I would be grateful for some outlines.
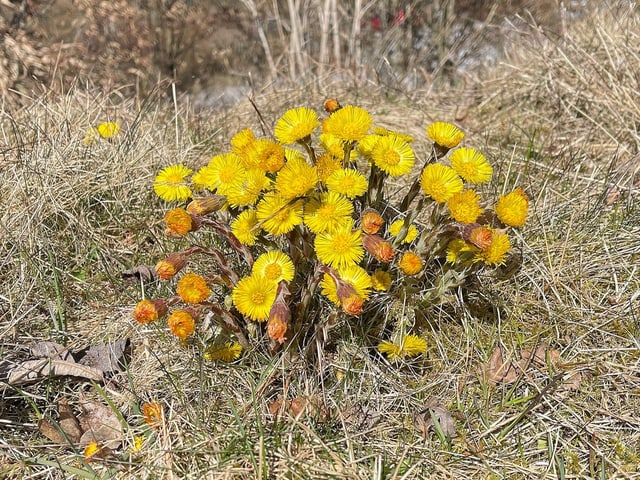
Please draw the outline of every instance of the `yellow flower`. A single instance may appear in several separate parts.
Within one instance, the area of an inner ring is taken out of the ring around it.
[[[143,447],[144,443],[144,437],[140,436],[134,436],[133,439],[133,445],[129,448],[130,453],[135,455],[136,454],[140,453]]]
[[[290,199],[304,196],[315,187],[318,181],[318,176],[316,167],[309,165],[304,159],[292,158],[286,164],[278,173],[275,184],[275,189],[283,198]]]
[[[344,158],[344,143],[341,139],[334,135],[326,133],[322,133],[318,137],[322,146],[324,149],[324,153],[329,155],[335,158],[340,160],[340,163]],[[354,155],[353,151],[350,155]]]
[[[116,122],[103,122],[98,125],[97,129],[97,133],[103,138],[110,138],[118,134],[120,130],[120,125]]]
[[[153,187],[156,194],[162,199],[166,201],[184,201],[192,196],[192,192],[185,182],[186,177],[193,171],[182,164],[175,164],[167,167],[161,170],[155,178]]]
[[[339,193],[344,195],[351,199],[362,195],[367,191],[368,185],[366,177],[361,173],[353,169],[339,169],[329,176],[326,181],[326,184],[329,191]]]
[[[176,310],[172,312],[167,321],[168,327],[173,334],[181,339],[184,339],[193,333],[195,329],[195,321],[193,317],[189,312],[182,310]]]
[[[511,247],[511,243],[507,234],[501,231],[493,229],[491,243],[477,254],[473,261],[482,261],[489,265],[499,265],[504,263],[506,259],[506,255],[509,251]]]
[[[409,224],[407,231],[402,243],[410,243],[417,237],[419,232],[414,224]],[[404,218],[396,220],[390,225],[388,230],[390,235],[395,236],[399,235],[404,225]]]
[[[316,236],[314,244],[317,258],[322,262],[336,268],[345,267],[351,264],[359,262],[364,257],[364,251],[361,230],[353,230],[353,222],[349,221],[333,230],[321,233]]]
[[[363,137],[357,144],[357,150],[359,154],[366,158],[370,160],[373,150],[381,136],[376,134],[368,134]]]
[[[197,227],[191,215],[183,208],[178,208],[168,211],[165,215],[166,232],[171,235],[183,236],[196,229]]]
[[[422,271],[424,264],[420,256],[413,252],[409,251],[404,252],[399,261],[398,266],[404,274],[412,276],[416,275]]]
[[[449,242],[447,246],[446,255],[446,261],[449,263],[455,263],[463,256],[468,253],[472,253],[476,251],[476,249],[461,239],[454,239]]]
[[[289,256],[280,251],[273,250],[259,256],[256,260],[251,271],[252,275],[262,276],[267,280],[277,283],[283,280],[289,282],[293,279],[295,272],[295,268]]]
[[[244,178],[246,171],[239,156],[233,153],[227,153],[214,156],[206,167],[206,180],[205,187],[211,190],[215,190],[222,195],[226,195],[240,179]]]
[[[230,224],[232,232],[237,239],[244,245],[254,245],[257,239],[257,236],[259,232],[257,215],[255,209],[247,209],[240,213]]]
[[[184,302],[195,304],[205,301],[211,295],[211,290],[203,277],[194,273],[188,273],[183,275],[177,283],[176,292]]]
[[[353,205],[343,196],[337,193],[331,192],[315,194],[305,205],[304,210],[304,224],[314,233],[320,233],[332,230],[349,221],[354,209]]]
[[[163,422],[163,406],[156,402],[145,402],[142,407],[141,411],[143,416],[143,421],[150,426],[157,426]]]
[[[446,122],[437,122],[430,124],[427,128],[427,135],[432,141],[444,149],[448,149],[456,147],[461,142],[464,137],[464,133],[453,124]]]
[[[463,184],[462,180],[455,172],[452,168],[438,163],[426,165],[421,175],[420,182],[423,192],[437,202],[442,203],[447,202],[454,194],[463,191]]]
[[[162,299],[154,299],[152,300],[143,300],[137,303],[136,307],[134,308],[133,315],[137,322],[142,324],[149,323],[163,317],[167,312],[167,303]]]
[[[87,444],[83,453],[86,462],[91,462],[97,458],[101,457],[102,448],[94,439]]]
[[[364,300],[368,299],[370,295],[370,291],[372,287],[372,280],[370,275],[362,267],[352,264],[344,268],[339,269],[338,272],[340,279],[350,285],[358,296]],[[338,288],[335,281],[329,274],[325,273],[321,282],[322,294],[326,296],[330,301],[339,306],[341,305],[341,300],[339,296]]]
[[[342,159],[336,158],[326,152],[317,158],[316,166],[318,174],[319,180],[325,184],[328,177],[336,171],[341,169]]]
[[[252,161],[245,163],[245,168],[255,168],[252,162],[257,161],[257,167],[269,173],[277,173],[285,164],[285,148],[281,145],[274,142],[268,139],[258,139],[251,145],[254,150]]]
[[[233,303],[240,313],[251,320],[260,321],[266,321],[269,315],[270,310],[276,297],[277,289],[277,283],[267,280],[263,277],[258,275],[251,275],[240,280],[233,290],[232,295]]]
[[[480,196],[473,190],[466,190],[462,192],[456,193],[448,200],[447,204],[452,218],[458,222],[466,224],[470,224],[475,222],[483,211],[479,204]]]
[[[320,125],[316,112],[306,107],[300,107],[286,111],[281,118],[277,121],[274,131],[275,136],[278,141],[284,144],[291,144],[302,140],[310,136],[313,131]]]
[[[371,117],[367,111],[359,107],[348,105],[332,113],[328,119],[323,123],[323,132],[332,134],[344,141],[353,142],[361,140],[368,132],[373,122]]]
[[[257,201],[262,191],[267,190],[271,185],[271,181],[267,176],[264,171],[257,169],[246,170],[245,174],[236,181],[232,188],[227,189],[226,199],[231,206],[237,207],[254,205]]]
[[[256,210],[257,218],[264,230],[273,235],[281,235],[289,232],[303,221],[303,204],[302,200],[289,200],[275,193],[267,193],[258,204]]]
[[[392,177],[400,176],[411,172],[415,159],[414,153],[409,144],[405,140],[395,135],[381,136],[373,148],[371,153],[371,157],[375,165],[383,171]]]
[[[251,129],[243,129],[235,134],[231,139],[232,152],[242,157],[246,154],[248,148],[255,140],[254,134]]]
[[[477,184],[489,182],[491,178],[493,170],[491,165],[487,161],[483,154],[472,148],[461,147],[457,149],[450,154],[450,160],[453,168],[465,181]]]
[[[378,349],[381,353],[386,354],[390,360],[394,360],[406,357],[411,357],[426,353],[427,349],[427,344],[425,339],[415,335],[404,335],[400,345],[397,345],[392,342],[386,341],[380,343]]]
[[[377,291],[385,291],[389,290],[392,281],[391,276],[387,271],[380,270],[376,270],[371,277],[372,285],[373,289]]]
[[[524,191],[520,188],[516,188],[515,190],[505,195],[499,197],[494,210],[500,221],[506,225],[514,227],[520,227],[524,226],[528,212],[528,198]]]
[[[227,363],[234,361],[239,357],[242,351],[242,347],[239,343],[233,342],[227,342],[223,344],[213,344],[207,348],[204,354],[204,358],[211,361],[221,361]]]

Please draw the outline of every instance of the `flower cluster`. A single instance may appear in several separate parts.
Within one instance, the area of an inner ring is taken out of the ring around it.
[[[156,273],[161,280],[176,280],[175,297],[141,300],[134,309],[134,319],[144,324],[166,317],[169,330],[182,340],[192,336],[208,311],[219,325],[203,355],[210,360],[233,361],[262,334],[269,338],[273,349],[292,341],[306,340],[332,309],[347,319],[361,316],[374,323],[389,314],[393,302],[420,308],[433,303],[448,289],[460,285],[478,269],[503,265],[511,248],[509,229],[524,226],[528,211],[528,197],[520,187],[500,197],[490,209],[477,189],[492,179],[493,168],[481,151],[460,145],[465,134],[453,124],[439,121],[428,126],[425,132],[432,143],[424,161],[418,162],[410,136],[375,126],[367,110],[330,99],[325,104],[325,119],[306,106],[289,110],[275,123],[273,138],[260,138],[248,128],[233,135],[229,151],[218,154],[196,171],[182,164],[167,166],[156,177],[153,189],[162,200],[183,204],[165,212],[166,234],[179,237],[190,236],[195,245],[185,251],[175,252],[156,264]],[[380,341],[379,350],[392,360],[426,353],[427,343],[402,315],[397,316],[393,333]],[[387,179],[407,178],[405,195],[389,191]],[[199,272],[197,257],[207,258],[216,266]],[[213,231],[218,239],[214,242],[198,235],[203,230]]]

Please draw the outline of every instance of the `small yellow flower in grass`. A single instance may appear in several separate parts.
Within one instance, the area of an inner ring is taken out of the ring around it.
[[[447,246],[446,255],[446,261],[449,263],[455,263],[466,253],[470,253],[478,251],[474,247],[468,244],[462,239],[454,239],[449,242]]]
[[[351,286],[354,290],[356,294],[364,300],[368,299],[370,295],[370,291],[372,287],[372,280],[370,275],[362,267],[352,264],[344,268],[339,269],[337,272],[339,279]],[[321,282],[322,294],[326,296],[330,301],[339,306],[341,302],[340,294],[338,286],[332,276],[327,273],[325,273]]]
[[[424,266],[423,261],[420,256],[413,252],[408,251],[403,253],[398,263],[398,266],[403,273],[410,276],[416,275],[421,272]]]
[[[463,184],[462,180],[455,172],[452,168],[438,163],[428,165],[423,169],[420,180],[420,184],[423,192],[437,202],[442,203],[447,202],[454,194],[463,191]]]
[[[172,253],[165,259],[161,260],[156,264],[155,269],[158,277],[164,280],[170,280],[186,265],[187,261],[186,257],[178,253]]]
[[[316,112],[306,107],[300,107],[286,111],[283,115],[276,123],[274,134],[277,140],[284,144],[290,144],[301,141],[310,136],[313,131],[320,125]]]
[[[195,331],[195,321],[191,313],[184,310],[175,310],[170,315],[167,321],[167,324],[171,332],[180,339],[185,339]]]
[[[266,172],[275,173],[279,171],[285,164],[285,149],[283,146],[268,139],[258,139],[253,143],[252,148],[255,149],[254,160],[257,160],[257,167]],[[251,160],[245,164],[245,167],[250,169],[254,168]]]
[[[203,277],[194,273],[187,273],[181,277],[177,283],[176,292],[181,299],[186,303],[197,304],[206,300],[211,295],[211,290]]]
[[[103,138],[110,138],[118,134],[120,130],[120,125],[116,122],[103,122],[98,125],[97,130],[98,134]]]
[[[268,317],[272,305],[276,297],[277,289],[277,283],[266,279],[258,275],[251,275],[240,280],[233,290],[232,295],[232,299],[235,306],[241,314],[250,319],[256,321],[266,321]]]
[[[427,349],[427,344],[425,339],[415,335],[404,335],[400,345],[396,345],[395,343],[388,341],[381,342],[378,347],[379,351],[387,356],[388,359],[395,360],[407,357],[411,357],[426,353]]]
[[[133,315],[137,322],[143,324],[152,322],[165,316],[168,310],[168,309],[165,299],[153,299],[151,300],[143,300],[137,303],[136,307],[134,308]]]
[[[446,122],[437,122],[430,124],[427,128],[427,135],[433,142],[444,149],[450,149],[456,147],[461,142],[464,137],[464,133],[453,124]]]
[[[372,286],[374,290],[379,291],[386,291],[390,288],[392,280],[391,275],[386,271],[380,270],[376,270],[371,276]]]
[[[416,227],[412,222],[408,227],[407,231],[402,243],[410,243],[417,238],[419,232]],[[389,234],[393,236],[397,236],[401,231],[404,224],[404,219],[398,219],[389,225]]]
[[[489,182],[491,178],[493,170],[491,165],[487,161],[483,154],[472,148],[461,147],[452,152],[450,156],[451,165],[456,172],[467,182],[478,184]]]
[[[332,134],[323,133],[318,136],[320,143],[324,149],[324,153],[329,155],[336,159],[343,160],[344,156],[344,141]],[[349,155],[353,155],[356,153],[353,152]],[[355,159],[352,156],[351,159]]]
[[[303,200],[290,200],[275,193],[267,193],[259,203],[256,208],[256,212],[257,218],[264,230],[273,235],[277,235],[286,234],[302,223],[303,219]]]
[[[194,220],[194,219],[184,208],[178,208],[168,211],[165,215],[166,233],[170,235],[183,236],[197,229],[198,225]]]
[[[516,188],[515,190],[505,195],[499,197],[494,210],[500,221],[506,225],[519,228],[524,226],[528,212],[528,205],[529,201],[525,192],[520,188]]]
[[[140,436],[134,436],[133,440],[133,444],[128,451],[132,454],[137,454],[141,452],[144,444],[144,437]]]
[[[252,275],[262,276],[267,280],[277,283],[283,280],[290,283],[293,278],[295,273],[295,268],[289,256],[282,252],[277,250],[272,250],[259,256],[254,263],[251,271]]]
[[[331,114],[329,118],[323,123],[323,132],[332,134],[344,141],[354,142],[362,139],[368,132],[372,125],[373,121],[369,113],[364,109],[350,105],[347,105]]]
[[[319,181],[325,183],[329,176],[338,170],[342,169],[342,164],[341,159],[334,157],[328,153],[324,153],[317,158],[316,166],[318,174]]]
[[[94,440],[91,440],[87,445],[84,450],[83,455],[86,462],[89,463],[98,458],[101,458],[102,447]]]
[[[304,159],[292,158],[286,164],[278,173],[275,184],[275,190],[283,197],[287,199],[301,197],[303,196],[315,187],[318,181],[318,176],[316,167],[309,165]]]
[[[476,254],[474,261],[482,261],[488,265],[499,265],[504,263],[506,259],[506,255],[509,251],[511,247],[511,243],[507,234],[497,229],[493,229],[491,243]]]
[[[354,209],[353,204],[347,200],[344,196],[333,192],[326,192],[313,195],[305,205],[304,210],[304,222],[312,233],[320,233],[333,230],[343,224],[349,221]]]
[[[232,221],[230,225],[232,232],[242,244],[250,246],[255,244],[260,229],[258,227],[258,218],[254,209],[247,209],[242,212]]]
[[[242,156],[246,154],[248,148],[255,140],[255,136],[251,129],[243,129],[235,134],[231,139],[232,152],[242,157]]]
[[[327,178],[326,184],[329,191],[342,194],[352,199],[364,194],[367,190],[368,186],[368,182],[365,176],[356,170],[347,168],[349,169],[340,169],[336,171]]]
[[[166,201],[182,201],[186,200],[192,196],[192,192],[185,180],[187,176],[191,174],[192,170],[181,164],[169,166],[161,170],[155,178],[153,187],[156,194],[162,199]]]
[[[207,348],[204,354],[204,359],[212,361],[221,361],[227,363],[229,363],[239,358],[242,351],[242,347],[239,343],[233,342],[228,342],[221,344],[213,344]]]
[[[154,402],[145,402],[142,407],[141,412],[142,410],[143,420],[147,425],[152,426],[156,426],[160,425],[163,421],[163,407],[160,403]]]
[[[331,231],[320,233],[316,236],[314,244],[317,257],[320,261],[335,268],[345,267],[351,264],[357,263],[362,260],[364,254],[364,250],[362,242],[362,234],[360,230],[354,230],[352,221],[349,221]]]
[[[458,222],[466,224],[470,224],[475,222],[483,211],[479,204],[480,196],[473,190],[466,190],[462,192],[456,193],[448,200],[447,205],[449,209],[451,217]]]
[[[371,151],[371,157],[375,165],[383,171],[392,177],[396,177],[410,173],[415,162],[415,158],[413,150],[407,142],[398,136],[394,135],[381,136]]]

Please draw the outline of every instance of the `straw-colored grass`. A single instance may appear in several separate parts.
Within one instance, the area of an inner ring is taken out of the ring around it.
[[[289,363],[281,356],[270,357],[258,348],[231,365],[206,363],[191,346],[181,346],[163,328],[138,326],[129,313],[142,295],[139,284],[123,281],[119,273],[138,264],[151,264],[175,247],[163,234],[162,213],[166,207],[151,191],[151,182],[159,167],[180,161],[196,168],[224,149],[234,132],[248,126],[259,132],[261,125],[249,101],[226,113],[195,116],[178,97],[174,105],[153,94],[139,102],[74,90],[65,95],[48,94],[1,118],[0,249],[0,359],[17,361],[26,358],[29,343],[53,339],[75,349],[128,336],[135,346],[127,375],[101,387],[63,379],[13,388],[0,383],[0,478],[258,478],[638,478],[640,474],[640,289],[639,92],[640,13],[620,4],[568,25],[561,36],[552,37],[532,27],[512,29],[508,59],[499,67],[450,90],[401,94],[377,87],[349,88],[326,79],[291,90],[263,93],[254,99],[269,128],[289,106],[308,105],[318,110],[327,95],[368,108],[377,123],[415,135],[418,158],[426,156],[424,126],[436,119],[455,120],[468,132],[466,142],[483,150],[494,165],[496,177],[485,193],[491,196],[521,184],[532,197],[529,222],[517,237],[516,256],[522,265],[498,276],[484,275],[471,295],[452,295],[451,302],[425,313],[429,350],[425,358],[405,364],[390,364],[357,339],[345,338],[310,364]],[[107,397],[126,419],[126,443],[111,461],[84,463],[81,451],[53,445],[37,431],[41,416],[56,417],[57,401],[64,396],[74,405],[80,393]],[[511,384],[489,384],[478,372],[499,345],[508,359],[541,345],[562,354],[563,368],[530,369]],[[432,432],[424,438],[413,426],[414,416],[435,401],[452,412],[458,434],[449,440]],[[135,436],[145,432],[138,406],[149,399],[165,405],[164,423],[129,462],[123,459]],[[275,421],[266,409],[277,397],[320,399],[324,414]],[[115,140],[84,146],[82,141],[88,127],[106,119],[122,122],[124,132]],[[581,377],[573,390],[562,383],[575,373]]]

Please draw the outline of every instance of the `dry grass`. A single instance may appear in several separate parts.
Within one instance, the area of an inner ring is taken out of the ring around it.
[[[261,127],[248,101],[222,116],[196,117],[178,100],[178,110],[152,95],[143,102],[80,93],[38,98],[22,111],[2,115],[0,130],[3,139],[0,226],[0,356],[4,359],[24,359],[29,342],[50,337],[76,348],[128,335],[134,340],[134,356],[126,376],[103,390],[127,421],[127,443],[144,431],[138,409],[142,401],[155,400],[165,404],[165,422],[136,458],[86,465],[77,451],[51,444],[37,432],[37,419],[55,413],[57,400],[64,395],[74,402],[80,391],[98,395],[92,386],[60,379],[16,389],[3,385],[0,401],[0,478],[67,478],[73,473],[82,478],[323,478],[637,478],[640,474],[640,430],[635,413],[640,411],[640,279],[640,205],[638,154],[640,15],[632,10],[603,11],[566,27],[562,36],[551,36],[533,28],[514,30],[509,61],[481,81],[469,79],[457,90],[403,94],[373,87],[354,89],[324,81],[255,97],[269,128],[284,109],[303,104],[317,107],[327,94],[369,108],[377,123],[409,132],[418,138],[417,154],[424,156],[423,126],[437,118],[456,119],[468,130],[468,144],[482,146],[498,172],[486,195],[521,184],[533,196],[531,220],[518,239],[522,267],[509,278],[484,277],[478,290],[423,314],[430,350],[423,360],[390,366],[361,340],[345,338],[311,365],[291,364],[255,349],[232,366],[204,363],[194,346],[181,347],[160,328],[141,328],[129,315],[141,294],[139,285],[124,283],[118,273],[136,264],[150,264],[173,247],[162,235],[161,206],[148,187],[159,166],[180,161],[196,167],[220,150],[239,127]],[[511,384],[489,384],[478,375],[478,367],[487,362],[498,344],[509,358],[542,344],[559,351],[566,365],[530,370]],[[458,435],[450,440],[432,433],[425,439],[413,429],[413,416],[435,399],[454,414]],[[267,405],[278,397],[320,397],[329,416],[276,421],[267,414]],[[123,122],[125,133],[118,140],[85,147],[81,142],[88,127],[109,118]],[[582,380],[577,390],[564,388],[560,380],[579,371]]]

